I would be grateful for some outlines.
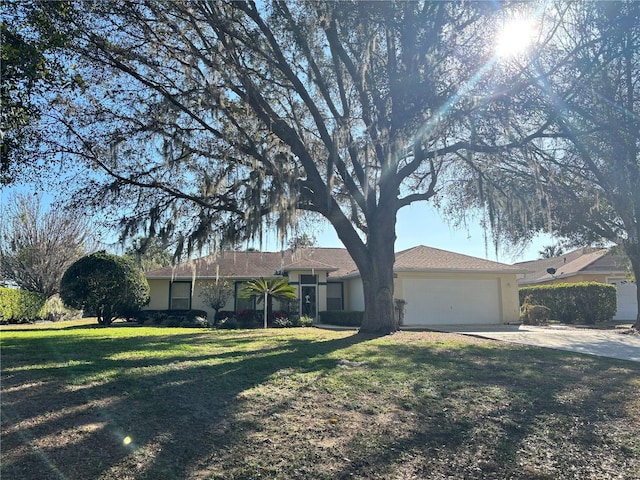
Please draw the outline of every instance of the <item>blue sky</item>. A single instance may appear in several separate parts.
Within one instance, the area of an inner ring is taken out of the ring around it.
[[[426,202],[421,202],[400,210],[397,221],[395,250],[399,251],[419,245],[423,245],[449,251],[510,264],[522,261],[533,260],[540,258],[539,251],[549,245],[555,245],[558,241],[548,234],[539,235],[527,248],[511,252],[499,251],[497,256],[494,247],[490,240],[486,244],[483,230],[479,222],[469,223],[466,227],[454,228],[447,224],[433,207]],[[306,232],[315,236],[319,247],[343,247],[333,228],[327,223],[324,227],[320,226],[312,232]],[[279,250],[279,244],[276,233],[265,236],[262,249],[267,250]]]
[[[471,222],[465,227],[454,228],[446,223],[435,209],[427,202],[421,202],[399,210],[396,232],[397,237],[395,250],[399,251],[419,245],[423,245],[481,258],[484,258],[509,264],[521,261],[533,260],[540,257],[538,252],[546,246],[558,243],[551,235],[539,235],[527,248],[516,251],[499,251],[497,256],[492,241],[485,242],[483,229],[478,222]],[[326,222],[322,224],[314,224],[312,228],[307,227],[306,234],[315,236],[319,247],[343,247],[332,226]],[[35,191],[34,187],[18,186],[11,188],[5,188],[0,191],[0,210],[2,210],[10,196],[14,193],[31,194]],[[265,233],[261,248],[258,242],[252,246],[268,251],[276,251],[281,248],[277,233]],[[45,203],[53,200],[53,196],[39,189],[38,194]]]

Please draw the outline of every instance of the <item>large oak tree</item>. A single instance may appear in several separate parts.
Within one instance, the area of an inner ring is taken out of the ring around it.
[[[393,330],[393,274],[396,213],[414,202],[437,199],[443,186],[453,185],[461,165],[473,165],[473,153],[488,155],[523,145],[547,132],[546,118],[531,117],[517,129],[510,127],[510,116],[521,113],[509,103],[525,97],[532,79],[511,83],[494,55],[493,36],[512,8],[488,2],[320,2],[187,1],[77,2],[72,20],[75,34],[68,56],[83,77],[81,94],[59,95],[51,106],[49,128],[64,130],[64,134],[47,136],[47,151],[81,160],[90,170],[85,173],[88,188],[76,200],[108,206],[119,215],[124,232],[176,238],[185,250],[200,247],[214,236],[235,241],[259,235],[263,227],[286,230],[300,211],[321,215],[331,223],[362,274],[365,303],[363,331],[385,333]],[[70,15],[58,27],[66,28]]]
[[[513,240],[528,237],[534,232],[546,229],[579,245],[605,241],[619,245],[629,258],[636,280],[640,274],[640,3],[631,1],[616,2],[595,2],[585,9],[582,3],[567,4],[552,41],[537,53],[534,62],[515,64],[523,78],[538,78],[530,87],[529,101],[522,103],[530,116],[540,116],[549,125],[545,135],[531,142],[526,149],[512,151],[496,160],[476,161],[470,169],[468,190],[460,189],[457,207],[482,204],[490,213],[490,220],[497,235]],[[514,118],[514,125],[523,129],[520,118]],[[640,329],[640,312],[634,326]]]

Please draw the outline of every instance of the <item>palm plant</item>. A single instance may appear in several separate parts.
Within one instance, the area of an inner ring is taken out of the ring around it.
[[[243,289],[240,294],[241,298],[257,298],[259,302],[264,301],[264,328],[267,328],[268,310],[268,299],[273,298],[280,300],[293,299],[297,298],[297,292],[296,288],[288,284],[288,279],[284,278],[278,278],[266,279],[262,277],[261,278],[248,281],[243,284]]]

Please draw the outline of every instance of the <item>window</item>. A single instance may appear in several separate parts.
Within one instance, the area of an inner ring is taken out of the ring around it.
[[[327,310],[343,310],[343,283],[327,283]]]
[[[235,292],[235,312],[251,311],[255,311],[255,307],[256,301],[254,297],[246,298],[241,298],[241,293],[243,289],[243,282],[237,282],[235,285],[236,294]]]
[[[255,298],[244,298],[238,297],[236,300],[236,310],[237,312],[241,312],[246,310],[250,310],[251,311],[255,310]]]
[[[307,275],[304,274],[300,275],[300,284],[312,285],[316,285],[317,283],[317,275]]]
[[[191,306],[191,282],[175,282],[171,284],[170,295],[170,309],[175,310],[189,310]]]

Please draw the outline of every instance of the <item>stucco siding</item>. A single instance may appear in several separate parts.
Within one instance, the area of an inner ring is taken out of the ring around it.
[[[362,281],[360,278],[353,278],[345,281],[345,305],[344,309],[350,311],[364,311],[364,295]]]
[[[149,279],[150,295],[150,301],[148,305],[144,307],[144,309],[153,310],[164,310],[169,308],[169,296],[170,288],[168,279]]]

